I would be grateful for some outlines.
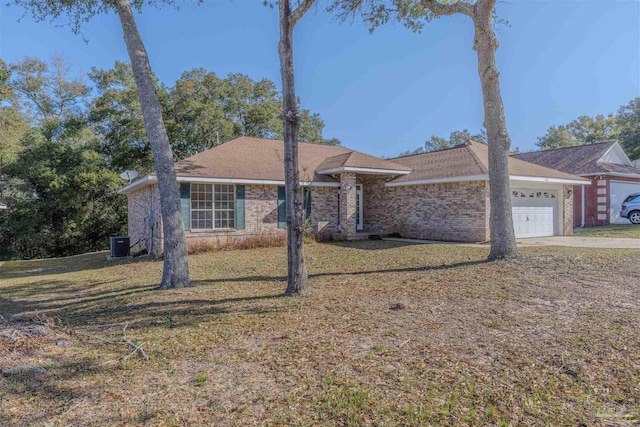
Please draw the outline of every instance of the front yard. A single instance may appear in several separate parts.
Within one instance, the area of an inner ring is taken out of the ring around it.
[[[0,376],[0,425],[420,425],[632,425],[640,420],[640,251],[544,247],[522,249],[522,258],[514,262],[484,263],[488,249],[443,245],[412,245],[379,240],[345,244],[312,244],[305,247],[314,294],[306,298],[283,298],[286,248],[220,252],[189,257],[195,288],[159,292],[153,290],[161,275],[162,262],[147,260],[107,262],[105,252],[57,260],[3,263],[0,271],[0,368],[34,363],[46,371]],[[143,346],[150,359],[144,362],[135,354],[122,363],[116,360],[132,351],[128,346],[106,344],[85,334],[121,341],[126,324],[128,339]]]
[[[640,225],[628,224],[612,224],[608,225],[595,227],[579,228],[574,229],[574,235],[580,237],[592,237],[615,238],[633,238],[640,239]]]

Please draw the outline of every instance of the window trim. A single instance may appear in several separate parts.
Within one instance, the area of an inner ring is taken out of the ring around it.
[[[224,231],[237,230],[237,193],[236,184],[216,183],[192,182],[191,184],[190,193],[189,214],[190,232]],[[193,209],[193,199],[194,185],[203,186],[211,186],[211,209]],[[216,209],[215,205],[216,189],[219,186],[231,187],[231,190],[227,193],[232,195],[232,199],[230,201],[232,208],[230,209]],[[199,228],[194,226],[194,221],[192,213],[195,211],[202,212],[211,212],[211,228]],[[216,212],[233,212],[233,227],[216,227]]]

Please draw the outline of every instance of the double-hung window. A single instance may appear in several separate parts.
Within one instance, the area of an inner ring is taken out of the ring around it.
[[[235,207],[235,186],[224,184],[203,184],[191,183],[191,229],[214,229],[235,228],[235,220],[236,216]]]

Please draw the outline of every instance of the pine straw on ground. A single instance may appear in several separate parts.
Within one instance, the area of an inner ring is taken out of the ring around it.
[[[486,249],[441,245],[411,245],[395,242],[369,241],[345,244],[310,244],[305,248],[313,295],[306,298],[283,298],[286,248],[217,252],[189,257],[194,288],[159,292],[154,289],[161,276],[161,262],[149,260],[106,262],[106,254],[90,254],[66,259],[7,263],[0,267],[0,312],[6,318],[36,315],[59,319],[48,326],[73,344],[61,346],[47,336],[0,336],[0,368],[29,364],[43,366],[47,372],[0,377],[0,425],[362,425],[636,425],[640,418],[640,251],[567,248],[526,248],[518,261],[485,263]],[[126,355],[131,350],[90,340],[82,332],[118,341],[126,324],[129,339],[144,344],[150,361],[132,357],[125,362],[103,364]]]

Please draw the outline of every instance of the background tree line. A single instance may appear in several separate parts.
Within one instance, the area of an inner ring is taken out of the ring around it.
[[[594,117],[586,116],[581,116],[565,125],[551,126],[545,135],[537,138],[536,146],[541,150],[596,143],[613,140],[620,142],[626,153],[632,160],[640,158],[640,97],[636,97],[627,104],[621,106],[616,113],[605,116],[601,114]]]
[[[618,141],[632,160],[640,159],[640,96],[619,108],[616,114],[589,116],[581,116],[565,125],[551,126],[543,136],[537,138],[536,147],[540,150],[544,150],[609,141]],[[449,148],[466,142],[471,139],[480,142],[487,143],[486,132],[482,130],[475,134],[465,129],[461,131],[452,131],[448,139],[433,135],[425,142],[424,146],[399,153],[398,156],[404,156],[425,153]],[[519,152],[519,148],[515,148],[512,152]]]
[[[0,212],[0,258],[26,258],[62,256],[107,248],[109,236],[126,233],[126,199],[115,192],[125,184],[117,174],[128,168],[143,174],[153,172],[153,159],[145,131],[139,99],[131,66],[117,61],[111,70],[93,69],[87,75],[75,76],[69,64],[59,56],[47,61],[27,57],[9,65],[0,59],[0,200],[10,207]],[[236,73],[223,78],[203,69],[193,69],[183,73],[172,87],[155,80],[176,161],[241,136],[283,138],[282,98],[274,83],[266,79],[255,81],[247,75]],[[324,123],[319,115],[300,109],[300,140],[337,145],[340,140],[323,138]]]

